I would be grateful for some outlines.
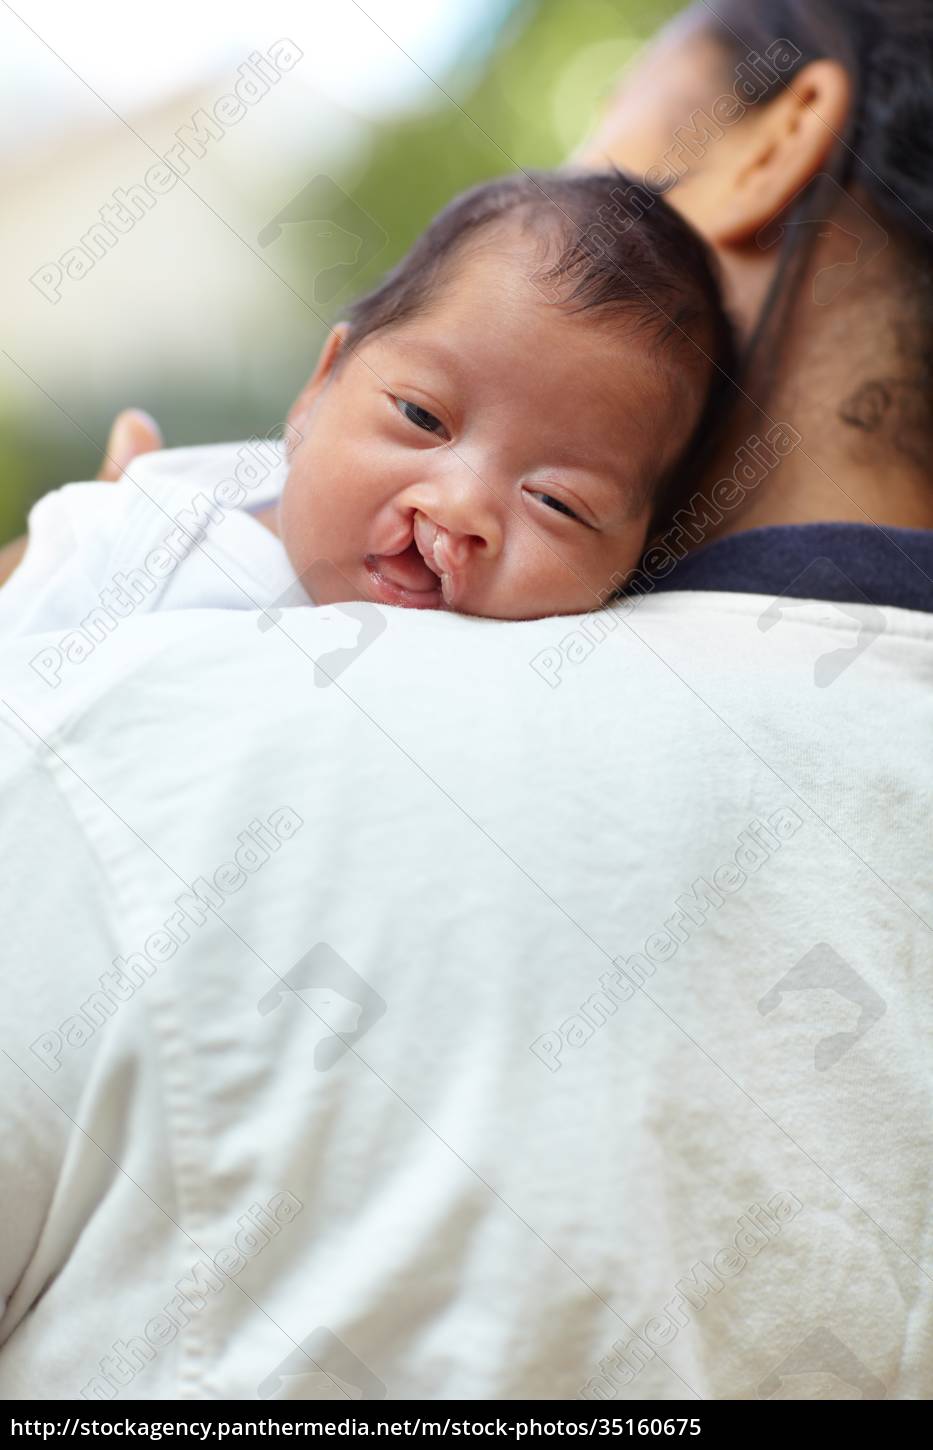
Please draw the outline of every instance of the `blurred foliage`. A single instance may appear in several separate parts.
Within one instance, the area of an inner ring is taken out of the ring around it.
[[[354,197],[389,229],[392,255],[379,257],[379,267],[356,279],[360,287],[372,284],[377,273],[398,259],[430,218],[457,192],[490,177],[517,169],[558,167],[595,122],[600,102],[613,86],[622,67],[663,20],[680,8],[674,0],[527,0],[513,9],[481,74],[470,80],[456,73],[444,82],[450,100],[438,91],[436,106],[383,129],[375,139],[367,168],[354,186]]]
[[[429,93],[426,105],[373,127],[368,149],[349,166],[353,176],[336,178],[388,234],[389,243],[326,310],[334,321],[351,296],[370,287],[404,252],[425,224],[458,190],[515,169],[559,166],[593,125],[600,101],[637,47],[681,5],[674,0],[503,0],[496,33],[487,33]],[[171,444],[206,442],[264,432],[280,423],[298,383],[287,368],[258,380],[245,366],[239,388],[221,393],[206,371],[186,377],[182,361],[171,377],[147,386],[144,397],[115,394],[105,405],[91,393],[75,427],[40,405],[34,415],[9,417],[9,405],[0,397],[0,542],[22,531],[30,501],[65,480],[92,477],[100,461],[96,440],[105,440],[113,416],[123,405],[140,402],[155,414]],[[312,297],[314,268],[307,242],[295,227],[289,241],[299,293]],[[308,346],[309,366],[325,335],[322,324]]]

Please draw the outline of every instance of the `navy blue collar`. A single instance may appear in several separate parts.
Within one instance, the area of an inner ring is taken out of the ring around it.
[[[850,523],[818,523],[758,528],[719,539],[684,557],[668,575],[653,582],[656,589],[736,592],[870,604],[933,612],[933,530],[917,530]]]

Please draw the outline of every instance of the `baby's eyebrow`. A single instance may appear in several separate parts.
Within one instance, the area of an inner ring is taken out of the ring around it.
[[[568,456],[562,465],[569,470],[588,475],[602,488],[609,489],[623,501],[625,519],[638,518],[653,501],[663,481],[664,475],[655,453],[641,460],[639,466],[634,467],[631,458],[619,457],[619,450],[599,451],[595,455],[583,458],[578,452],[575,457]]]
[[[627,514],[632,517],[639,517],[653,500],[661,482],[659,471],[655,469],[645,469],[636,480],[627,480],[623,486],[626,492],[628,505]]]
[[[426,339],[415,342],[408,342],[401,338],[395,338],[395,344],[402,351],[411,355],[412,360],[419,360],[426,359],[433,362],[440,367],[450,372],[457,371],[458,356],[457,352],[440,342],[436,342]]]
[[[625,477],[618,473],[606,480],[608,487],[621,500],[623,516],[626,522],[640,518],[655,492],[657,478],[653,476]]]

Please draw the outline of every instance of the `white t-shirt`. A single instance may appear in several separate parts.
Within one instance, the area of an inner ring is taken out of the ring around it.
[[[0,593],[0,639],[54,631],[62,632],[61,648],[65,665],[80,663],[87,652],[128,617],[157,611],[199,608],[256,609],[280,603],[310,602],[292,572],[282,542],[252,515],[279,497],[287,466],[282,443],[261,439],[243,443],[165,450],[139,457],[117,483],[82,482],[67,485],[40,499],[29,515],[29,544],[23,561]]]
[[[278,628],[227,608],[132,616],[52,690],[30,661],[55,638],[35,635],[0,644],[0,997],[0,1396],[53,1398],[575,1398],[603,1400],[614,1415],[632,1398],[928,1397],[933,1377],[930,1192],[933,741],[933,617],[909,611],[797,601],[773,622],[774,600],[754,595],[665,593],[626,615],[511,623],[367,606],[374,628],[342,607],[286,609]]]

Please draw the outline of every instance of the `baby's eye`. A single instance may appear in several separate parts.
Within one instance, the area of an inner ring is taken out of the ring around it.
[[[395,399],[396,405],[402,415],[419,428],[433,434],[445,434],[446,430],[441,422],[425,408],[402,399]]]
[[[573,519],[580,522],[584,522],[579,515],[562,501],[546,493],[534,491],[530,491],[532,497],[537,498],[548,507]]]

